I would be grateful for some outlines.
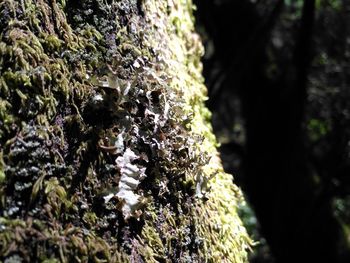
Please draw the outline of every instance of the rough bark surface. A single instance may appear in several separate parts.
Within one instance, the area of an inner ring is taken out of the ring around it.
[[[191,0],[167,1],[145,0],[114,1],[92,0],[72,1],[58,0],[2,0],[0,4],[0,247],[0,260],[10,262],[245,262],[250,241],[236,212],[241,196],[230,175],[224,173],[216,149],[216,143],[209,124],[210,114],[204,106],[206,90],[203,84],[200,59],[203,49],[198,36],[194,33]]]

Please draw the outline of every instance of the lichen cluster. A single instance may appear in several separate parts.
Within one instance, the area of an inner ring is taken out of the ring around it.
[[[0,247],[0,260],[10,262],[245,262],[250,241],[236,213],[239,191],[233,185],[231,176],[223,172],[215,147],[216,143],[209,124],[210,114],[204,106],[205,94],[201,72],[200,56],[203,52],[200,41],[194,32],[191,1],[185,0],[175,1],[137,0],[121,1],[85,0],[79,1],[49,0],[3,0],[0,4]]]

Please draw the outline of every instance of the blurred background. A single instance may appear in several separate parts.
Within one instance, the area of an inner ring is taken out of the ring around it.
[[[350,63],[350,0],[196,0],[197,31],[201,34],[206,50],[203,60],[205,81],[209,90],[208,106],[213,113],[213,126],[221,146],[220,150],[226,171],[235,175],[235,181],[243,189],[248,203],[239,209],[248,231],[258,243],[251,255],[251,262],[309,262],[350,263]]]

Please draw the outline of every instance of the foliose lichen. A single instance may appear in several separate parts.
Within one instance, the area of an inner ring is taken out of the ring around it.
[[[204,49],[193,27],[192,4],[191,0],[167,1],[145,0],[114,1],[92,0],[73,1],[55,0],[2,0],[0,6],[0,261],[43,262],[245,262],[250,241],[236,212],[237,204],[241,198],[239,189],[232,183],[232,176],[223,172],[216,148],[216,142],[209,123],[210,114],[204,105],[206,90],[203,84],[200,59]]]

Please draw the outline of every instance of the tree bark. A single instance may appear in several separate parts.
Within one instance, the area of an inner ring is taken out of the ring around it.
[[[62,0],[3,0],[0,5],[0,260],[9,262],[245,262],[250,241],[236,212],[241,196],[230,175],[224,173],[216,149],[216,142],[209,123],[210,113],[204,106],[206,89],[203,84],[200,59],[203,49],[198,36],[194,33],[191,1],[164,1],[146,0],[142,1]]]

